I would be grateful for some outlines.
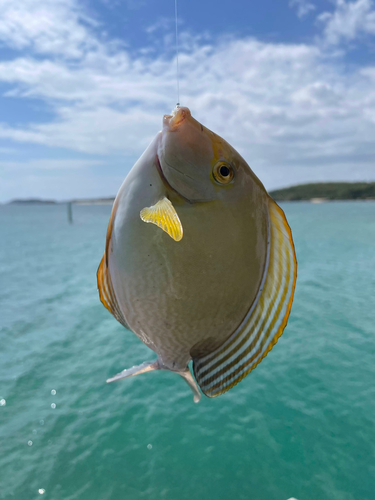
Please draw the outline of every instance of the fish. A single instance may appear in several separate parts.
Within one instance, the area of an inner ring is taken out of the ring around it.
[[[104,254],[97,272],[98,289],[101,302],[126,329],[130,330],[157,355],[157,359],[122,371],[106,381],[112,382],[155,370],[167,370],[181,376],[192,389],[195,403],[199,401],[202,393],[209,397],[217,397],[225,393],[249,374],[264,358],[278,341],[287,323],[293,300],[297,274],[297,263],[291,230],[283,211],[270,196],[261,182],[246,162],[230,144],[196,120],[187,107],[177,106],[172,113],[163,117],[162,128],[127,175],[115,199],[108,226]]]

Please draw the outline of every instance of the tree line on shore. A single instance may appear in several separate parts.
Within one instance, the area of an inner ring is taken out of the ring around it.
[[[357,182],[353,183],[349,182],[329,182],[325,183],[311,183],[298,185],[271,191],[270,194],[276,201],[299,201],[315,199],[338,200],[375,199],[375,182]]]

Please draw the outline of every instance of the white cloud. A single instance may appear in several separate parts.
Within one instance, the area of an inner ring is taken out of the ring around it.
[[[239,39],[229,38],[217,43],[184,33],[181,38],[183,49],[180,57],[181,79],[181,103],[190,107],[194,116],[210,128],[224,137],[240,151],[268,188],[305,181],[345,179],[374,179],[375,135],[375,68],[363,68],[346,74],[336,59],[329,57],[325,49],[316,45],[265,43],[252,38]],[[69,0],[66,8],[58,2],[44,3],[44,8],[51,10],[48,19],[59,25],[65,19],[70,30],[51,30],[52,39],[56,34],[56,43],[41,41],[42,34],[25,26],[19,31],[10,29],[9,17],[0,21],[0,32],[9,45],[15,46],[27,43],[45,56],[34,57],[30,54],[0,63],[0,80],[9,84],[8,99],[36,98],[45,102],[54,114],[54,120],[15,126],[0,121],[0,139],[16,143],[31,143],[43,146],[63,148],[82,153],[107,155],[107,159],[120,154],[129,159],[138,157],[161,126],[162,114],[170,112],[176,101],[175,61],[166,57],[141,55],[136,57],[114,43],[108,45],[94,36],[73,0]],[[81,194],[75,184],[75,196],[89,196],[110,194],[107,186],[113,186],[115,176],[103,177],[99,183],[89,181],[81,185]],[[48,163],[68,176],[73,169],[66,163]],[[19,0],[18,6],[23,6],[34,17],[35,1]],[[41,164],[28,162],[29,173],[36,178]],[[94,164],[88,160],[80,166],[90,167]],[[40,192],[35,181],[28,183]],[[53,54],[47,54],[47,47],[53,47]],[[74,183],[61,181],[67,188]],[[50,182],[45,174],[43,182]],[[125,166],[121,176],[127,174]]]
[[[358,0],[351,2],[344,0],[336,0],[336,7],[334,12],[324,12],[318,16],[318,20],[324,27],[324,35],[325,41],[329,44],[337,44],[344,40],[351,41],[366,34],[375,35],[375,12],[373,0]]]
[[[12,48],[18,49],[29,47],[39,53],[52,53],[75,58],[79,57],[85,52],[96,47],[98,43],[94,36],[90,33],[88,26],[94,24],[93,20],[85,15],[74,0],[45,0],[41,1],[29,0],[0,0],[0,40]]]
[[[289,6],[297,9],[297,16],[301,18],[306,16],[311,12],[315,10],[316,8],[315,4],[307,0],[290,0],[289,2]]]
[[[355,166],[358,157],[375,155],[374,134],[375,90],[373,73],[370,69],[347,75],[314,46],[261,43],[252,39],[232,41],[215,47],[205,46],[181,57],[182,79],[182,103],[189,105],[195,116],[208,126],[228,139],[244,156],[268,186],[295,182],[297,169],[299,179],[340,178],[342,171],[350,178],[347,165]],[[118,61],[125,61],[122,65],[107,61],[103,63],[100,56],[92,57],[90,66],[84,62],[76,69],[65,63],[40,62],[29,59],[3,63],[0,67],[0,79],[14,82],[21,95],[34,95],[53,104],[57,117],[55,121],[18,128],[0,125],[0,136],[22,142],[31,142],[89,153],[139,155],[160,127],[163,113],[170,111],[174,104],[175,80],[173,64],[160,59],[129,61],[121,52],[114,57]],[[373,161],[368,160],[369,169]]]
[[[43,171],[72,170],[79,170],[93,166],[102,165],[105,161],[95,160],[69,159],[58,159],[53,158],[49,159],[44,159],[25,161],[0,161],[0,171],[13,172],[45,170]]]

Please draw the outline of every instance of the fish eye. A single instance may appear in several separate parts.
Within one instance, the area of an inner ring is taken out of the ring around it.
[[[225,162],[219,162],[214,166],[213,171],[213,176],[216,181],[221,184],[227,184],[231,182],[233,180],[234,176],[234,171],[233,167],[229,164]]]

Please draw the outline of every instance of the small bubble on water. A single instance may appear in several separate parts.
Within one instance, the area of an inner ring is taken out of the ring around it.
[[[27,444],[29,444],[27,445],[31,447],[33,445],[33,441],[29,440]]]
[[[5,406],[6,404],[6,400],[4,399],[0,399],[0,406]]]
[[[32,429],[34,430],[32,431],[35,436],[37,434],[37,430],[36,429]]]
[[[39,421],[40,425],[44,425],[44,420],[42,419]]]
[[[55,409],[56,408],[56,404],[54,403],[52,403],[51,406],[52,409]]]
[[[152,444],[148,444],[147,447],[150,451],[152,448]]]
[[[54,389],[51,390],[51,395],[56,395],[56,390]]]
[[[44,494],[45,493],[45,489],[41,488],[38,490],[39,495],[40,494]]]

